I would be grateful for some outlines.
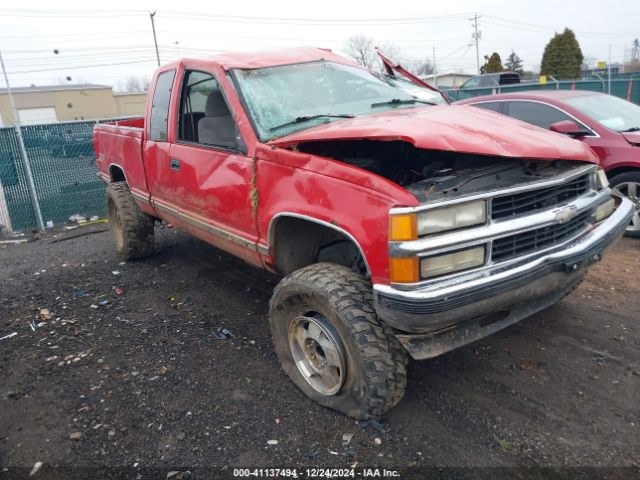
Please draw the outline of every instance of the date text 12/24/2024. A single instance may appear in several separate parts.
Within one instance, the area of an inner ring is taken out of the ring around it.
[[[358,469],[352,468],[308,468],[304,469],[286,468],[264,468],[248,469],[233,469],[233,476],[237,478],[249,478],[253,477],[272,478],[326,478],[330,479],[349,478],[399,478],[400,474],[398,471],[381,468],[362,468]]]

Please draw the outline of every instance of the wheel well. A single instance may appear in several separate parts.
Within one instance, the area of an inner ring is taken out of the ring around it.
[[[616,175],[628,172],[640,172],[640,168],[630,166],[626,166],[624,167],[620,167],[609,170],[606,172],[608,179],[612,179]]]
[[[113,165],[111,165],[109,169],[110,178],[111,182],[117,182],[126,181],[126,176],[125,178],[124,172],[120,167]]]
[[[284,216],[277,219],[270,236],[270,244],[274,246],[275,264],[277,271],[282,274],[287,274],[309,265],[321,262],[332,262],[348,267],[365,276],[369,276],[368,267],[359,247],[351,237],[337,229],[305,219]]]

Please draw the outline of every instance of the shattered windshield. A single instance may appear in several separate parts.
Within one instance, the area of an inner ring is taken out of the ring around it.
[[[283,136],[324,123],[336,121],[353,116],[371,114],[386,110],[424,106],[419,99],[375,76],[367,70],[331,62],[320,61],[307,63],[256,69],[234,69],[236,82],[257,131],[259,138],[264,141]]]
[[[426,101],[438,104],[446,104],[447,102],[440,92],[423,87],[402,78],[385,76],[385,80],[390,84],[398,88],[403,90],[415,98]]]

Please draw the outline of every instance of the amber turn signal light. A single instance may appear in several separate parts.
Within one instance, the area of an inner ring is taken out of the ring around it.
[[[390,281],[396,283],[416,283],[419,279],[419,262],[417,257],[410,258],[390,258]]]
[[[414,240],[418,238],[417,218],[415,214],[405,214],[401,215],[391,215],[389,222],[389,237],[390,241],[405,241]]]

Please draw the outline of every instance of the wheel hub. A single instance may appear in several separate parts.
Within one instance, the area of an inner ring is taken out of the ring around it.
[[[295,364],[305,380],[318,392],[328,396],[336,394],[343,385],[346,372],[344,349],[337,333],[327,319],[316,313],[308,315],[296,317],[291,322],[289,330],[289,345]]]
[[[640,184],[633,182],[623,182],[615,185],[614,190],[634,203],[635,209],[633,216],[626,230],[629,232],[640,232]]]

